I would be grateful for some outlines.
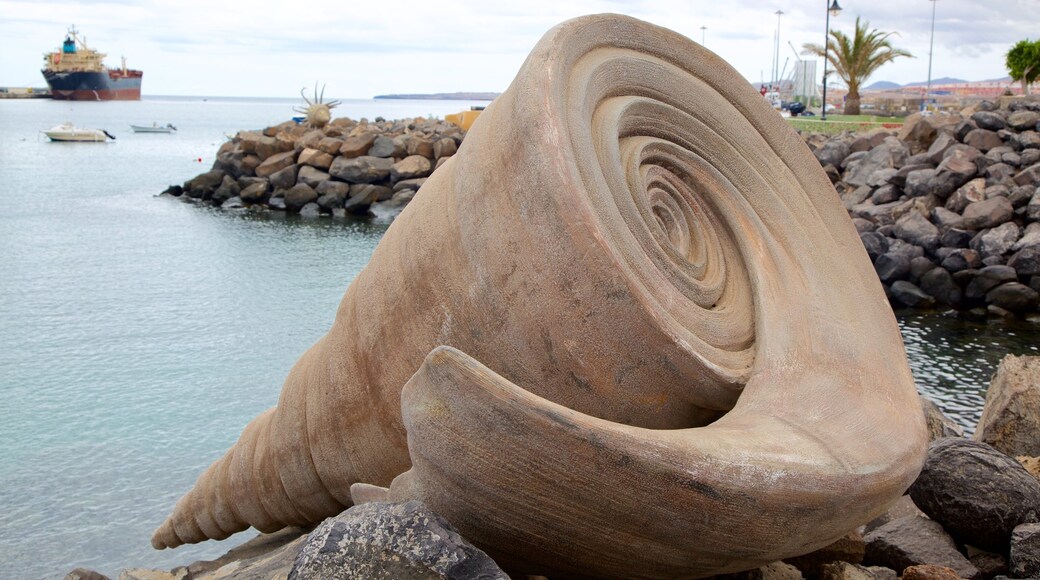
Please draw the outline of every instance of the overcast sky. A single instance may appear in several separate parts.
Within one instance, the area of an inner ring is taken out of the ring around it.
[[[377,94],[504,90],[539,37],[555,24],[578,15],[605,12],[622,13],[670,28],[701,42],[728,61],[751,82],[770,79],[779,11],[780,67],[793,67],[802,43],[824,41],[825,0],[535,0],[505,3],[491,0],[304,1],[276,2],[229,0],[124,0],[67,2],[0,0],[0,86],[44,86],[40,72],[43,54],[58,47],[69,24],[74,24],[93,47],[108,54],[107,64],[118,67],[120,55],[127,57],[128,66],[144,70],[144,95],[247,96],[295,97],[303,86],[327,82],[326,98],[367,98]],[[1015,42],[1033,35],[1040,20],[1040,0],[937,0],[932,78],[955,77],[975,81],[1005,76],[1004,53]],[[928,0],[838,0],[844,10],[830,25],[848,33],[858,15],[879,30],[897,32],[894,43],[916,55],[885,66],[868,81],[888,80],[903,84],[927,79],[932,2]]]

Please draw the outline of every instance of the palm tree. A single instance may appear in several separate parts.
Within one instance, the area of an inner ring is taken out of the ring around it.
[[[860,114],[860,86],[881,66],[899,57],[914,57],[909,52],[892,46],[888,38],[895,33],[883,33],[875,29],[868,30],[869,22],[862,22],[858,16],[855,25],[855,32],[852,38],[837,30],[831,30],[826,57],[836,74],[846,83],[848,90],[844,114],[855,115]],[[803,54],[811,54],[822,57],[826,55],[823,46],[807,42],[803,47]]]

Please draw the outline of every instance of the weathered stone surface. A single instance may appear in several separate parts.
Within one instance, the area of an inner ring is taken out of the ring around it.
[[[304,149],[299,153],[298,162],[299,165],[309,166],[320,169],[328,169],[331,165],[334,159],[333,155],[317,149]]]
[[[214,190],[210,199],[213,204],[218,206],[222,204],[226,201],[238,195],[241,188],[235,180],[228,175],[224,175],[221,185]]]
[[[978,571],[958,550],[954,541],[938,522],[918,516],[912,516],[892,521],[865,535],[866,547],[864,562],[869,565],[884,566],[900,572],[911,566],[926,564],[933,564],[945,566],[955,570],[962,578],[976,578]]]
[[[874,261],[881,255],[887,253],[889,244],[887,238],[879,233],[872,231],[860,233],[860,238],[871,260]]]
[[[959,214],[963,212],[966,207],[972,203],[986,199],[985,191],[986,187],[986,183],[984,178],[977,178],[971,180],[956,190],[947,200],[945,204],[945,208]]]
[[[961,302],[963,295],[962,289],[954,280],[952,274],[944,268],[940,267],[927,271],[921,278],[919,285],[922,291],[931,296],[939,303],[951,306],[957,305]]]
[[[712,580],[802,580],[803,576],[796,568],[783,562],[775,562],[752,570],[731,574],[723,574],[714,576]]]
[[[1018,277],[1014,269],[1007,266],[999,265],[997,266],[989,266],[981,268],[965,288],[964,294],[967,298],[975,300],[984,298],[989,291],[998,286],[1009,282],[1016,281]]]
[[[189,580],[189,576],[185,573],[176,573],[160,570],[137,568],[129,568],[121,571],[118,580]]]
[[[321,207],[315,202],[309,202],[299,209],[299,215],[303,218],[309,218],[311,219],[320,217],[321,213]]]
[[[325,195],[335,195],[343,199],[349,197],[352,185],[348,183],[334,180],[326,180],[316,186],[315,190],[320,196]]]
[[[63,580],[110,580],[109,577],[92,570],[81,568],[76,568],[66,574]]]
[[[255,168],[255,174],[259,177],[269,177],[273,174],[281,170],[285,169],[294,165],[296,152],[291,150],[271,155]]]
[[[457,150],[457,145],[454,139],[446,137],[438,140],[434,143],[433,149],[434,157],[438,160],[442,158],[453,156]]]
[[[911,282],[904,280],[897,280],[891,284],[890,290],[893,300],[902,305],[913,308],[929,308],[935,305],[935,299],[931,296],[923,291],[916,285]]]
[[[915,504],[959,541],[990,551],[1003,552],[1007,550],[1013,528],[1019,524],[1036,521],[1040,511],[1040,482],[1027,473],[1019,463],[986,444],[964,438],[951,437],[935,441],[930,445],[928,458],[920,475],[910,489],[910,494]]]
[[[929,434],[930,442],[945,437],[963,437],[964,433],[962,427],[944,414],[938,405],[923,395],[920,398],[923,413],[924,413]]]
[[[1015,356],[1009,355],[1001,361],[987,391],[985,404],[974,439],[988,444],[1009,456],[1040,456],[1040,356]]]
[[[963,248],[958,248],[950,252],[948,256],[942,260],[941,266],[950,272],[955,273],[963,270],[979,268],[982,265],[981,258],[975,250]]]
[[[297,183],[303,183],[313,188],[317,188],[321,184],[329,180],[329,174],[315,167],[303,165],[305,166],[300,166],[297,176]]]
[[[897,580],[897,573],[892,569],[880,566],[864,566],[841,561],[826,564],[822,567],[818,580]]]
[[[938,228],[934,225],[923,215],[917,212],[910,212],[897,221],[893,232],[895,236],[909,243],[923,247],[927,250],[934,251],[939,245],[940,234]]]
[[[1026,227],[1021,238],[1013,245],[1011,249],[1013,252],[1017,252],[1027,247],[1040,247],[1040,222],[1033,222]]]
[[[905,254],[894,253],[890,251],[878,257],[874,264],[875,270],[882,281],[888,283],[904,279],[909,275],[911,258]]]
[[[1028,523],[1017,526],[1012,533],[1009,560],[1009,572],[1011,576],[1019,578],[1040,578],[1040,523]]]
[[[995,227],[982,231],[969,243],[969,247],[977,251],[983,259],[993,256],[1001,256],[1011,250],[1020,236],[1020,228],[1013,222],[1009,221]]]
[[[930,168],[926,168],[913,171],[907,175],[904,190],[910,197],[917,197],[927,195],[938,195],[942,193],[946,185],[936,178],[937,170]]]
[[[429,176],[432,170],[432,164],[428,158],[418,155],[410,155],[399,162],[393,164],[390,173],[390,178],[392,182]]]
[[[825,547],[805,555],[785,559],[784,562],[795,567],[805,576],[809,578],[814,578],[819,576],[824,565],[837,561],[842,561],[854,564],[862,563],[865,552],[865,542],[862,535],[856,531],[852,531],[835,542]]]
[[[863,157],[852,163],[848,164],[844,180],[851,185],[858,187],[866,185],[870,176],[880,169],[891,168],[895,165],[895,159],[901,155],[904,159],[907,153],[899,147],[890,143],[885,143],[872,149]]]
[[[382,158],[387,158],[394,157],[398,150],[398,146],[392,137],[379,135],[374,141],[367,153],[368,156]]]
[[[1003,141],[996,132],[984,129],[975,129],[967,134],[964,139],[963,143],[979,150],[979,151],[986,152],[994,148],[1002,145]]]
[[[1030,185],[1035,186],[1040,185],[1040,163],[1032,165],[1021,171],[1013,178],[1014,183],[1018,185]]]
[[[1024,131],[1036,128],[1039,120],[1040,122],[1040,113],[1033,111],[1025,110],[1021,110],[1012,113],[1008,116],[1007,123],[1009,126],[1017,131]]]
[[[975,122],[980,129],[985,129],[993,131],[997,131],[1006,128],[1007,124],[1006,120],[1000,115],[993,112],[980,111],[975,113],[971,116],[971,120]]]
[[[335,160],[329,170],[330,175],[347,182],[354,183],[372,183],[388,178],[394,163],[392,159],[370,156],[362,156],[354,158],[339,157]]]
[[[1017,282],[1010,282],[997,287],[986,294],[986,302],[1012,312],[1026,312],[1035,310],[1040,300],[1040,295],[1030,287]]]
[[[298,211],[307,204],[317,200],[319,194],[311,187],[303,183],[295,185],[283,194],[286,208],[291,211]]]
[[[901,575],[902,580],[961,580],[961,576],[954,570],[948,567],[928,564],[911,566],[905,569]]]
[[[345,142],[343,139],[331,137],[324,137],[317,142],[315,148],[322,152],[334,157],[340,155],[340,151]]]
[[[1040,246],[1028,246],[1014,253],[1008,261],[1008,266],[1014,268],[1019,275],[1024,277],[1040,275]]]
[[[373,502],[356,506],[324,522],[309,535],[289,573],[289,580],[335,580],[339,579],[398,580],[442,579],[451,580],[509,580],[508,576],[484,553],[466,541],[446,521],[419,502],[398,503]]]
[[[994,227],[1010,220],[1014,213],[1014,209],[1009,200],[1003,197],[998,197],[969,204],[963,212],[963,228],[978,230]]]
[[[272,188],[278,190],[288,189],[297,183],[297,179],[299,170],[299,166],[294,164],[284,168],[272,174],[267,178]]]
[[[1008,570],[1007,559],[1003,555],[985,551],[978,550],[974,548],[969,548],[968,553],[969,561],[979,569],[983,579],[992,578],[998,575],[1007,574]]]
[[[366,154],[372,146],[377,136],[375,132],[367,132],[348,137],[343,142],[339,150],[339,154],[344,157],[351,158],[358,157]]]

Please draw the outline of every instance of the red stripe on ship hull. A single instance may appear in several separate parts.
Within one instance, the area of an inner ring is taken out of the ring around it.
[[[96,90],[52,90],[52,98],[57,100],[93,101],[120,100],[140,100],[140,88],[129,88],[130,89]]]

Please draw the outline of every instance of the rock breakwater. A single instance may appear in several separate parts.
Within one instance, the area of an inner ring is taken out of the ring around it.
[[[979,317],[1036,316],[1040,307],[1040,101],[1017,100],[1002,108],[986,100],[955,115],[910,116],[902,128],[833,135],[806,133],[802,137],[830,177],[855,226],[891,302],[898,307],[955,309]],[[355,121],[339,117],[320,130],[289,122],[259,130],[240,132],[220,148],[212,168],[180,185],[171,186],[163,194],[230,210],[297,213],[304,217],[392,217],[408,204],[431,173],[455,153],[466,135],[461,128],[437,119]]]

